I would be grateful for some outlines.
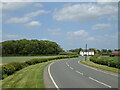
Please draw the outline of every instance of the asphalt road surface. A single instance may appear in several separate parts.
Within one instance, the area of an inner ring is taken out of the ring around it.
[[[87,66],[80,63],[79,62],[79,61],[84,59],[84,57],[79,57],[81,58],[67,59],[56,61],[48,65],[47,70],[49,78],[50,76],[51,82],[55,87],[56,88],[118,88],[118,76],[110,73],[97,70],[98,69],[91,68]]]

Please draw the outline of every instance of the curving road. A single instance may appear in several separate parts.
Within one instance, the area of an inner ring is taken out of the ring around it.
[[[46,80],[49,80],[46,82],[52,82],[56,89],[57,88],[118,88],[118,76],[113,74],[100,71],[96,69],[91,68],[80,63],[79,62],[79,61],[84,59],[84,57],[79,57],[81,58],[67,59],[56,61],[48,65],[47,69],[48,75],[51,78]]]

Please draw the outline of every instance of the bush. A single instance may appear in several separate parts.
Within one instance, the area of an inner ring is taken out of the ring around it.
[[[2,79],[5,77],[10,75],[14,73],[14,72],[19,70],[29,65],[25,64],[26,63],[19,63],[15,62],[17,63],[10,63],[2,66]]]
[[[113,60],[103,59],[97,58],[100,56],[96,56],[96,55],[92,57],[91,56],[90,61],[91,61],[98,64],[105,65],[111,67],[117,68],[120,69],[120,61]]]
[[[30,65],[34,65],[35,64],[49,61],[59,59],[70,58],[74,58],[79,56],[77,55],[69,55],[67,56],[62,56],[51,58],[35,59],[33,59],[23,62],[19,62],[11,63],[3,65],[2,66],[2,79],[3,79],[8,76],[19,70],[21,70],[21,69]]]
[[[59,55],[77,55],[77,53],[73,52],[60,52]]]

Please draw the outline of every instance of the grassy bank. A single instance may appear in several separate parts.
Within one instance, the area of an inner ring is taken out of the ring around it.
[[[120,69],[115,68],[106,66],[104,65],[97,64],[92,62],[88,59],[89,60],[84,61],[86,60],[83,60],[79,61],[83,64],[93,67],[99,69],[106,71],[112,72],[118,74],[119,73],[120,75]]]
[[[3,80],[2,81],[2,87],[5,88],[44,88],[43,73],[44,67],[52,61],[48,61],[50,62],[39,63],[39,64],[29,66],[19,71],[18,71],[12,75],[9,76]]]

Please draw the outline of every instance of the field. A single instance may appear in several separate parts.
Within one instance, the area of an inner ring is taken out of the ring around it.
[[[99,57],[100,59],[104,59],[113,60],[120,60],[120,57]]]
[[[57,55],[55,56],[11,56],[7,57],[9,56],[5,57],[2,57],[2,62],[0,62],[1,63],[5,64],[6,63],[17,62],[21,62],[32,59],[37,58],[50,58],[55,57],[62,56],[64,55]]]

